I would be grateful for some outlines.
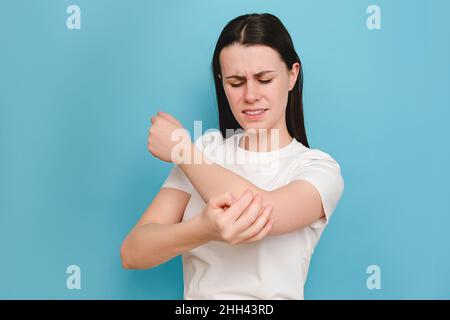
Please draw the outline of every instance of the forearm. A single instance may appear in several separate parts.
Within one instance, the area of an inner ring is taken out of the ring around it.
[[[238,197],[247,189],[251,190],[254,193],[260,193],[264,195],[265,191],[239,175],[215,163],[210,164],[205,161],[198,163],[192,161],[189,163],[178,164],[181,169],[202,198],[206,203],[211,197],[220,195],[226,192],[231,192],[234,196]],[[191,153],[193,159],[202,159],[203,153],[192,144]]]
[[[271,215],[274,222],[269,234],[274,235],[289,233],[296,230],[304,228],[324,215],[320,196],[316,189],[309,183],[304,181],[297,181],[271,191],[261,189],[236,173],[217,164],[203,162],[199,164],[180,164],[179,166],[206,203],[212,197],[222,194],[226,192],[231,192],[235,197],[239,197],[247,188],[254,193],[259,193],[263,196],[262,203],[262,208],[269,205],[273,207]],[[193,146],[192,154],[199,159],[202,157],[202,152]]]
[[[209,235],[205,232],[205,228],[199,214],[197,216],[187,221],[174,224],[161,224],[149,223],[135,228],[127,237],[123,243],[121,253],[123,266],[128,269],[148,269],[156,266],[184,252],[204,244],[210,241]]]

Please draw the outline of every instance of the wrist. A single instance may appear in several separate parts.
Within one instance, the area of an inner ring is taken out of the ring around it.
[[[188,164],[192,162],[193,152],[193,144],[191,140],[187,139],[182,145],[175,147],[177,148],[176,150],[172,149],[171,161],[180,167],[185,164]]]
[[[195,163],[195,159],[198,158],[198,153],[201,152],[197,149],[192,141],[189,140],[184,146],[183,148],[184,156],[182,157],[182,161],[176,163],[181,169],[187,165]]]
[[[196,230],[198,236],[201,241],[206,242],[212,241],[216,239],[213,237],[213,233],[210,225],[203,214],[203,212],[200,212],[199,214],[195,216],[190,220],[194,229],[195,230]]]

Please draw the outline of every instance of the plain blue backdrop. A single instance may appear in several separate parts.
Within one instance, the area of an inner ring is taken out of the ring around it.
[[[221,30],[228,21],[241,14],[269,12],[278,16],[289,30],[304,67],[304,101],[306,124],[310,145],[331,154],[340,164],[346,185],[343,196],[313,255],[305,291],[305,299],[450,299],[450,211],[448,206],[450,173],[449,125],[450,113],[450,2],[446,0],[258,1],[157,0],[147,1],[35,1],[1,0],[0,8],[0,299],[183,299],[182,267],[180,256],[151,270],[131,271],[122,269],[119,254],[121,242],[157,193],[171,166],[151,156],[146,145],[151,116],[161,109],[177,117],[192,134],[194,120],[203,120],[203,130],[217,128],[218,120],[210,65],[215,43]],[[81,8],[81,30],[70,30],[66,27],[67,7],[73,3]],[[381,31],[366,28],[367,8],[372,3],[381,7]],[[81,290],[68,290],[66,269],[70,264],[81,267]],[[369,290],[366,285],[368,265],[378,265],[381,269],[381,290]]]

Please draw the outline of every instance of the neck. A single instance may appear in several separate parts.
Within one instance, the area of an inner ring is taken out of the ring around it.
[[[240,147],[248,151],[259,152],[268,152],[277,150],[286,146],[291,143],[293,139],[288,132],[286,127],[284,130],[276,128],[271,129],[250,129],[245,131],[239,143]]]

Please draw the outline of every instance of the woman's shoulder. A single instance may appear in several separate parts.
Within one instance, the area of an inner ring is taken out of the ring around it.
[[[335,165],[339,167],[338,163],[334,157],[328,153],[320,149],[314,148],[310,148],[305,146],[299,142],[298,142],[295,149],[296,150],[295,154],[295,158],[297,159],[299,164],[310,161],[320,161],[320,160],[335,164]]]

